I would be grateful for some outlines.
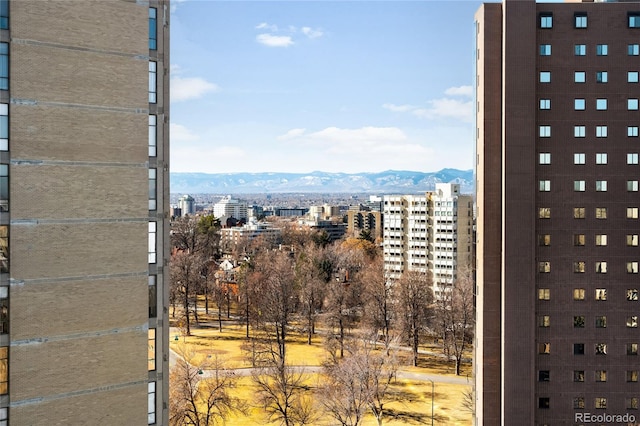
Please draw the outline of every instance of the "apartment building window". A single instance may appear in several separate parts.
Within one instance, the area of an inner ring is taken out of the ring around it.
[[[574,181],[574,191],[579,192],[584,192],[586,188],[586,182],[583,180],[578,180]]]
[[[626,354],[629,355],[637,355],[638,353],[638,344],[636,343],[630,343],[626,344]]]
[[[9,286],[1,286],[0,289],[0,334],[8,334],[9,332]]]
[[[581,28],[579,29],[587,28],[587,17],[586,13],[576,13],[574,16],[574,24],[575,28]]]
[[[636,207],[628,207],[626,210],[626,215],[627,219],[638,219],[638,210],[640,210]]]
[[[586,54],[586,45],[584,44],[578,44],[574,45],[574,55],[577,56],[585,56]]]
[[[549,99],[540,99],[539,108],[541,110],[550,110],[551,108],[551,100]]]
[[[2,42],[0,45],[0,90],[9,90],[9,44]]]
[[[154,61],[149,61],[149,103],[157,103],[157,63]]]
[[[551,164],[551,154],[549,153],[540,153],[539,156],[539,164]]]
[[[608,81],[608,72],[604,71],[600,71],[596,72],[596,82],[599,83],[607,83]]]
[[[585,398],[583,397],[574,397],[573,400],[573,408],[576,409],[584,409],[585,407]]]
[[[638,234],[630,234],[626,235],[626,245],[629,246],[638,246],[638,240],[639,242]]]
[[[542,246],[550,246],[551,236],[550,234],[541,234],[538,236],[539,240],[539,245]]]
[[[607,407],[607,398],[601,397],[596,397],[594,401],[594,408],[599,409],[606,409]]]
[[[550,325],[550,317],[547,315],[542,315],[538,317],[538,326],[544,328],[548,328]]]
[[[0,228],[0,272],[4,273],[8,273],[9,271],[9,226],[3,224]]]
[[[585,345],[582,343],[574,343],[573,346],[573,354],[576,355],[584,355],[585,353]]]
[[[607,99],[596,99],[596,110],[607,110]]]
[[[538,300],[550,300],[550,289],[546,288],[544,289],[539,289],[538,292]]]
[[[157,50],[157,8],[149,8],[149,50]]]
[[[544,192],[549,192],[551,187],[550,180],[540,180],[539,183],[539,191]]]
[[[8,381],[9,377],[8,370],[9,365],[8,364],[8,358],[9,354],[8,347],[0,347],[0,395],[6,395],[8,392]]]
[[[0,104],[0,151],[8,151],[9,147],[9,123],[8,108],[8,104]]]
[[[539,135],[542,139],[542,137],[546,138],[551,136],[551,126],[546,125],[542,125],[540,126],[539,127]]]
[[[636,261],[631,261],[633,262],[628,262],[626,263],[626,267],[627,273],[636,274],[638,274],[638,262]]]
[[[638,110],[638,102],[639,102],[637,98],[631,98],[626,102],[628,103],[627,108],[629,110]]]
[[[630,192],[637,192],[638,190],[638,182],[637,180],[633,180],[631,181],[627,181],[627,191]]]
[[[608,351],[608,348],[606,343],[596,343],[594,347],[596,356],[597,355],[606,355]]]
[[[595,327],[598,328],[606,328],[607,326],[607,321],[606,316],[596,316],[595,319]]]
[[[629,44],[627,49],[629,57],[630,56],[640,56],[640,44]]]
[[[607,380],[607,371],[605,370],[596,370],[595,373],[595,382],[606,382]]]
[[[154,221],[150,221],[148,225],[149,240],[148,241],[148,263],[152,264],[156,263],[157,254],[156,247],[156,241],[157,223]]]
[[[541,71],[539,74],[539,81],[542,83],[550,83],[551,79],[551,72],[547,71]]]
[[[639,73],[636,71],[632,71],[627,73],[627,82],[632,83],[638,83],[639,81]]]
[[[540,55],[543,56],[550,56],[551,54],[552,48],[550,44],[541,44],[540,47]]]
[[[596,153],[596,159],[595,163],[598,165],[602,165],[607,164],[608,158],[608,157],[607,153]]]
[[[585,99],[574,99],[574,110],[585,110]]]
[[[574,316],[573,319],[574,328],[584,328],[585,326],[585,317],[581,315],[577,316]]]
[[[637,165],[638,163],[638,153],[627,153],[627,164],[632,165]]]
[[[595,237],[595,245],[598,246],[607,246],[607,241],[608,239],[606,234],[596,234]],[[605,273],[606,271],[606,263],[605,265]]]
[[[574,213],[574,218],[577,219],[584,219],[586,216],[586,209],[583,207],[576,207],[573,209]]]
[[[599,288],[595,289],[595,300],[600,301],[606,301],[607,299],[607,290],[603,288]]]
[[[607,262],[605,261],[599,261],[595,262],[595,270],[597,274],[606,274],[607,272]]]
[[[585,126],[574,126],[574,137],[579,138],[584,138],[586,134],[586,130]]]
[[[573,269],[574,273],[584,273],[586,268],[585,267],[585,262],[583,261],[578,261],[573,263]]]
[[[539,397],[539,408],[542,409],[549,409],[550,407],[550,398],[548,397]]]
[[[540,28],[550,29],[553,25],[553,18],[551,13],[541,13],[539,16],[539,20]]]
[[[596,181],[596,191],[599,192],[606,192],[607,190],[607,181],[598,181],[600,180]]]
[[[637,301],[638,299],[638,289],[627,289],[626,295],[626,299],[629,301]]]
[[[149,318],[157,318],[157,275],[148,275],[148,286],[149,308]]]
[[[629,12],[628,15],[628,27],[631,28],[640,28],[640,12]]]
[[[550,343],[546,342],[544,343],[540,343],[538,344],[538,348],[539,354],[550,354]]]
[[[626,381],[629,382],[638,382],[638,377],[639,375],[637,370],[627,370],[626,373]]]
[[[583,71],[578,71],[574,72],[574,82],[577,83],[585,83],[586,79],[586,73]]]
[[[156,383],[152,381],[148,383],[148,424],[150,425],[156,423]]]
[[[584,246],[586,241],[585,234],[574,234],[573,236],[573,240],[574,246]]]
[[[607,208],[603,207],[599,207],[595,208],[595,215],[596,219],[606,219],[607,217]]]
[[[606,126],[596,126],[596,137],[599,138],[604,138],[608,137],[608,127]]]
[[[638,130],[639,130],[638,126],[628,126],[627,129],[627,136],[630,137],[638,137]]]
[[[550,273],[550,262],[546,261],[540,261],[539,264],[538,269],[540,273]]]
[[[586,158],[586,157],[585,153],[574,153],[574,164],[578,165],[583,164],[585,164]]]
[[[8,29],[9,27],[9,0],[0,0],[0,29]],[[2,426],[1,423],[0,426]]]
[[[637,410],[639,405],[638,402],[638,398],[636,397],[630,397],[632,398],[627,398],[625,399],[625,403],[626,409],[630,409]]]
[[[538,380],[540,381],[538,382],[546,382],[550,381],[550,374],[549,370],[540,370],[538,376],[539,376]]]
[[[585,298],[585,289],[583,288],[574,288],[573,291],[573,299],[576,301],[583,301]]]
[[[596,46],[596,55],[599,56],[607,56],[608,54],[608,45],[606,44],[600,44]]]
[[[576,382],[584,382],[584,378],[585,374],[584,370],[574,370],[573,373],[573,381]]]
[[[149,135],[149,154],[148,152],[149,157],[157,157],[157,115],[149,115],[149,121],[148,125]]]
[[[629,328],[637,328],[638,326],[638,317],[636,316],[630,316],[626,318],[626,327]]]

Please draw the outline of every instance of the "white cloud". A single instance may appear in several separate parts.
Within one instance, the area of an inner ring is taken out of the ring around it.
[[[172,0],[171,3],[170,12],[173,13],[177,10],[179,4],[182,3],[186,2],[188,0]]]
[[[261,44],[271,47],[287,47],[294,44],[293,39],[289,36],[279,36],[263,33],[265,34],[260,34],[256,36],[256,41]]]
[[[196,77],[185,78],[177,76],[173,76],[171,80],[170,88],[171,92],[171,100],[177,102],[198,98],[208,93],[218,91],[219,87],[215,84],[208,82],[202,78]]]
[[[471,86],[460,86],[456,87],[452,87],[445,90],[445,95],[452,96],[465,96],[469,97],[473,96],[473,87]]]
[[[383,108],[387,109],[394,112],[405,112],[410,111],[416,109],[416,107],[411,105],[398,105],[386,103],[384,105],[383,103]]]
[[[267,29],[273,32],[277,32],[278,30],[278,29],[277,25],[272,25],[265,22],[259,24],[254,28],[257,29]]]
[[[191,142],[199,140],[199,136],[191,131],[186,127],[182,125],[177,123],[171,122],[170,125],[170,135],[172,142]]]
[[[304,34],[309,38],[311,38],[311,39],[320,37],[324,34],[321,30],[315,29],[315,30],[309,27],[302,27],[301,31]]]
[[[288,140],[301,136],[305,133],[306,129],[302,128],[295,128],[297,129],[292,129],[283,135],[277,137],[278,140]]]

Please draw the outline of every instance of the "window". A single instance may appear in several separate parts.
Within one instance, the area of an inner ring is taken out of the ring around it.
[[[608,135],[608,127],[606,126],[596,126],[596,137],[601,138],[606,138]]]
[[[601,44],[596,46],[596,55],[599,56],[607,56],[608,54],[608,45],[604,44]]]
[[[596,109],[599,110],[607,110],[607,99],[596,99]]]
[[[549,409],[550,407],[550,398],[548,397],[539,397],[539,408],[542,409]]]
[[[574,82],[577,83],[585,83],[586,79],[586,73],[583,71],[578,71],[574,72]]]
[[[627,181],[627,191],[632,192],[637,192],[638,190],[638,181],[636,180],[632,180],[634,181]]]
[[[636,12],[629,12],[628,15],[628,27],[631,28],[640,28],[640,13]]]
[[[606,219],[607,217],[607,208],[603,207],[597,207],[595,210],[596,219]]]
[[[637,397],[630,397],[632,398],[627,398],[625,399],[625,403],[626,409],[632,409],[637,410],[639,405]]]
[[[585,299],[585,289],[581,288],[577,288],[573,289],[573,299],[577,301],[581,301]]]
[[[6,395],[8,392],[8,377],[9,379],[8,370],[8,358],[9,354],[8,347],[0,347],[0,395]]]
[[[150,425],[156,423],[156,382],[149,382],[148,385],[148,424]]]
[[[0,228],[0,272],[5,273],[9,273],[9,234],[9,226],[3,224]]]
[[[596,72],[596,82],[599,83],[607,83],[608,81],[608,72],[604,71],[600,71]]]
[[[541,13],[539,16],[540,21],[539,19],[540,28],[552,28],[553,21],[552,14],[550,13]]]
[[[584,273],[585,271],[585,262],[581,261],[579,261],[573,263],[573,269],[574,273]]]
[[[539,164],[551,164],[551,154],[549,153],[540,153],[539,156]]]
[[[538,292],[538,300],[550,300],[550,289],[546,288],[544,289],[539,289]]]
[[[631,316],[626,318],[626,326],[629,328],[637,328],[638,326],[638,317],[636,316]]]
[[[549,370],[540,370],[538,376],[539,376],[538,380],[540,381],[538,382],[546,382],[550,381],[550,374]]]
[[[607,235],[605,234],[596,234],[595,237],[595,245],[598,246],[607,246]],[[602,273],[606,273],[606,271]],[[606,269],[606,264],[605,267]]]
[[[606,382],[607,380],[607,371],[605,370],[596,370],[595,373],[595,381],[598,382]]]
[[[539,327],[541,327],[545,328],[550,326],[550,317],[547,315],[543,315],[538,317],[538,323]]]
[[[550,246],[551,235],[549,234],[542,234],[538,236],[539,238],[539,245],[542,246]]]
[[[0,44],[0,90],[9,90],[9,44],[4,42]]]
[[[545,125],[543,126],[539,126],[539,136],[542,137],[550,137],[551,135],[551,126]]]
[[[607,164],[607,157],[608,159],[607,153],[596,153],[596,164],[600,165]]]
[[[584,219],[586,215],[586,209],[583,207],[577,207],[573,209],[574,211],[574,218],[579,219]]]
[[[549,192],[550,190],[550,180],[540,180],[539,183],[539,191],[544,192]]]
[[[596,191],[601,192],[606,192],[607,190],[607,181],[596,181]]]
[[[148,155],[151,157],[156,157],[157,153],[157,148],[156,150],[157,142],[157,115],[149,115],[149,151]]]
[[[577,56],[585,56],[586,54],[586,45],[584,44],[578,44],[574,45],[574,55]]]
[[[0,151],[8,151],[9,147],[8,145],[9,131],[8,108],[8,104],[0,104]]]
[[[551,45],[549,44],[541,44],[540,47],[540,55],[543,56],[550,56],[551,54]]]
[[[575,28],[587,28],[587,17],[586,13],[578,13],[574,15],[574,24]]]
[[[628,55],[631,56],[639,56],[640,54],[640,45],[638,44],[629,44],[628,47]]]
[[[551,72],[547,71],[541,71],[539,74],[539,81],[542,83],[550,83],[551,79]]]
[[[639,73],[636,71],[631,71],[627,73],[627,82],[632,83],[638,83],[639,81]]]
[[[638,240],[639,242],[638,234],[630,234],[626,235],[626,240],[627,246],[638,246]]]
[[[540,99],[539,108],[541,110],[550,110],[551,108],[551,103],[550,99]]]
[[[573,237],[574,246],[584,246],[585,244],[585,234],[574,234]]]
[[[595,291],[595,300],[602,301],[606,301],[607,299],[607,290],[603,288],[597,288]]]
[[[156,329],[151,327],[148,331],[148,370],[153,372],[156,368]]]
[[[595,327],[598,328],[605,328],[607,327],[607,323],[606,316],[596,316],[595,319]]]
[[[574,99],[574,110],[585,110],[585,99]]]
[[[9,286],[1,286],[0,289],[0,334],[9,334],[9,299]]]
[[[539,262],[539,272],[542,273],[549,273],[550,271],[550,262],[549,262],[541,261],[543,262]]]
[[[595,263],[595,267],[596,273],[601,274],[606,274],[607,272],[607,262],[605,261],[598,261],[596,262]]]
[[[584,192],[585,190],[586,185],[584,180],[580,180],[578,181],[574,181],[574,191],[580,192]]]
[[[586,158],[586,157],[585,153],[574,153],[574,164],[578,164],[577,165],[581,164],[585,164]]]
[[[148,263],[152,264],[156,262],[156,235],[157,229],[156,231],[157,223],[154,221],[150,221],[148,227],[149,238],[148,245]]]
[[[637,165],[638,163],[638,153],[627,153],[627,164],[632,165]]]
[[[157,8],[149,8],[149,50],[157,50]]]
[[[539,214],[538,217],[547,219],[551,217],[551,209],[547,207],[543,207],[538,209],[539,210]]]
[[[638,219],[638,208],[636,207],[628,207],[626,210],[626,217],[629,219]]]
[[[538,347],[539,353],[540,354],[549,354],[550,352],[550,343],[539,343]]]
[[[626,263],[626,267],[627,273],[636,274],[638,274],[638,262],[636,261],[631,261],[633,262],[628,262]]]
[[[594,401],[594,407],[597,409],[606,409],[607,407],[607,398],[601,397],[596,397]]]
[[[576,382],[584,382],[584,370],[574,370],[573,373],[573,381]]]
[[[638,126],[628,126],[627,129],[627,136],[630,137],[638,137]]]
[[[157,103],[157,65],[155,61],[150,61],[149,64],[149,103]]]
[[[576,409],[584,409],[585,407],[585,398],[583,397],[574,397],[573,400],[573,408]]]
[[[582,343],[574,343],[573,346],[573,351],[574,355],[584,355],[585,353],[585,345]]]
[[[157,279],[156,275],[148,275],[148,284],[149,306],[149,318],[157,318],[157,285],[156,281]]]
[[[638,344],[636,343],[627,343],[626,346],[626,354],[629,355],[637,355],[638,353]]]
[[[584,138],[586,133],[585,126],[574,126],[574,137],[579,138]]]
[[[149,210],[156,210],[157,206],[157,168],[148,168],[149,188],[149,200],[148,204]]]
[[[574,316],[573,319],[574,317],[573,325],[574,323],[574,328],[584,328],[585,326],[585,317],[583,316]],[[574,349],[575,347],[577,345],[574,345]]]
[[[638,375],[639,375],[637,370],[627,370],[626,373],[626,381],[629,382],[638,382]]]
[[[628,106],[627,105],[628,110],[638,110],[638,102],[639,102],[637,98],[631,98],[627,100]]]
[[[638,299],[638,289],[627,289],[626,294],[626,299],[629,301],[637,301]]]
[[[8,29],[9,27],[9,12],[8,8],[9,0],[0,0],[0,29]],[[7,426],[5,425],[4,425],[0,424],[0,426]]]
[[[598,355],[606,355],[607,353],[607,344],[605,343],[596,343],[594,348],[595,350],[595,354]]]

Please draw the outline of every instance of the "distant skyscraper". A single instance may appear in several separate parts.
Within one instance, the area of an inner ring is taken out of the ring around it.
[[[195,204],[195,200],[191,195],[186,194],[179,198],[178,205],[179,210],[180,208],[180,216],[194,215],[196,211]]]
[[[227,219],[232,218],[239,220],[248,218],[248,210],[246,201],[241,201],[227,196],[220,200],[218,203],[214,204],[214,208],[213,213],[216,218],[221,220],[223,227]]]
[[[169,23],[168,1],[5,1],[0,3],[0,425],[123,425],[168,424],[168,317],[168,277],[163,268],[168,253],[166,213],[168,209]]]
[[[533,0],[506,0],[501,3],[485,3],[476,14],[477,136],[477,320],[475,367],[477,399],[476,425],[540,425],[635,424],[640,421],[638,381],[640,371],[638,319],[640,315],[638,267],[640,260],[638,239],[640,199],[639,194],[640,4],[636,2],[537,3]]]

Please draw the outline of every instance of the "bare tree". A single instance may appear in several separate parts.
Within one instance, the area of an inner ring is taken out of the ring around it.
[[[181,251],[172,254],[170,266],[171,292],[182,307],[182,317],[187,335],[191,335],[191,314],[195,312],[195,303],[197,295],[196,289],[201,285],[202,277],[201,273],[202,265],[202,257]]]
[[[307,341],[310,346],[312,342],[312,337],[315,332],[316,319],[322,307],[325,293],[326,283],[331,274],[327,275],[326,264],[327,260],[324,254],[324,250],[311,244],[307,244],[300,250],[296,260],[295,271],[299,289],[300,305],[300,312],[306,324]]]
[[[224,368],[221,360],[215,357],[197,365],[193,364],[195,357],[195,351],[185,346],[177,349],[178,358],[170,373],[170,425],[186,425],[205,426],[223,424],[231,413],[244,411],[244,402],[230,395],[230,391],[236,384],[236,377],[233,372]]]
[[[386,277],[381,256],[377,256],[370,264],[366,266],[362,276],[364,305],[363,314],[363,321],[373,332],[374,339],[378,340],[378,335],[381,333],[385,347],[389,347],[392,337],[392,322],[394,314],[394,306],[392,296],[392,284]]]
[[[435,323],[442,341],[444,354],[449,358],[454,358],[456,375],[460,375],[461,365],[465,351],[472,340],[475,320],[474,301],[474,283],[473,272],[469,270],[459,272],[458,278],[452,287],[442,292],[435,304]]]
[[[406,340],[412,349],[413,355],[413,365],[417,367],[419,345],[428,325],[431,316],[433,296],[431,273],[427,273],[418,271],[409,271],[404,273],[400,279],[395,283],[395,294],[397,295],[398,309],[398,313],[402,332]]]

